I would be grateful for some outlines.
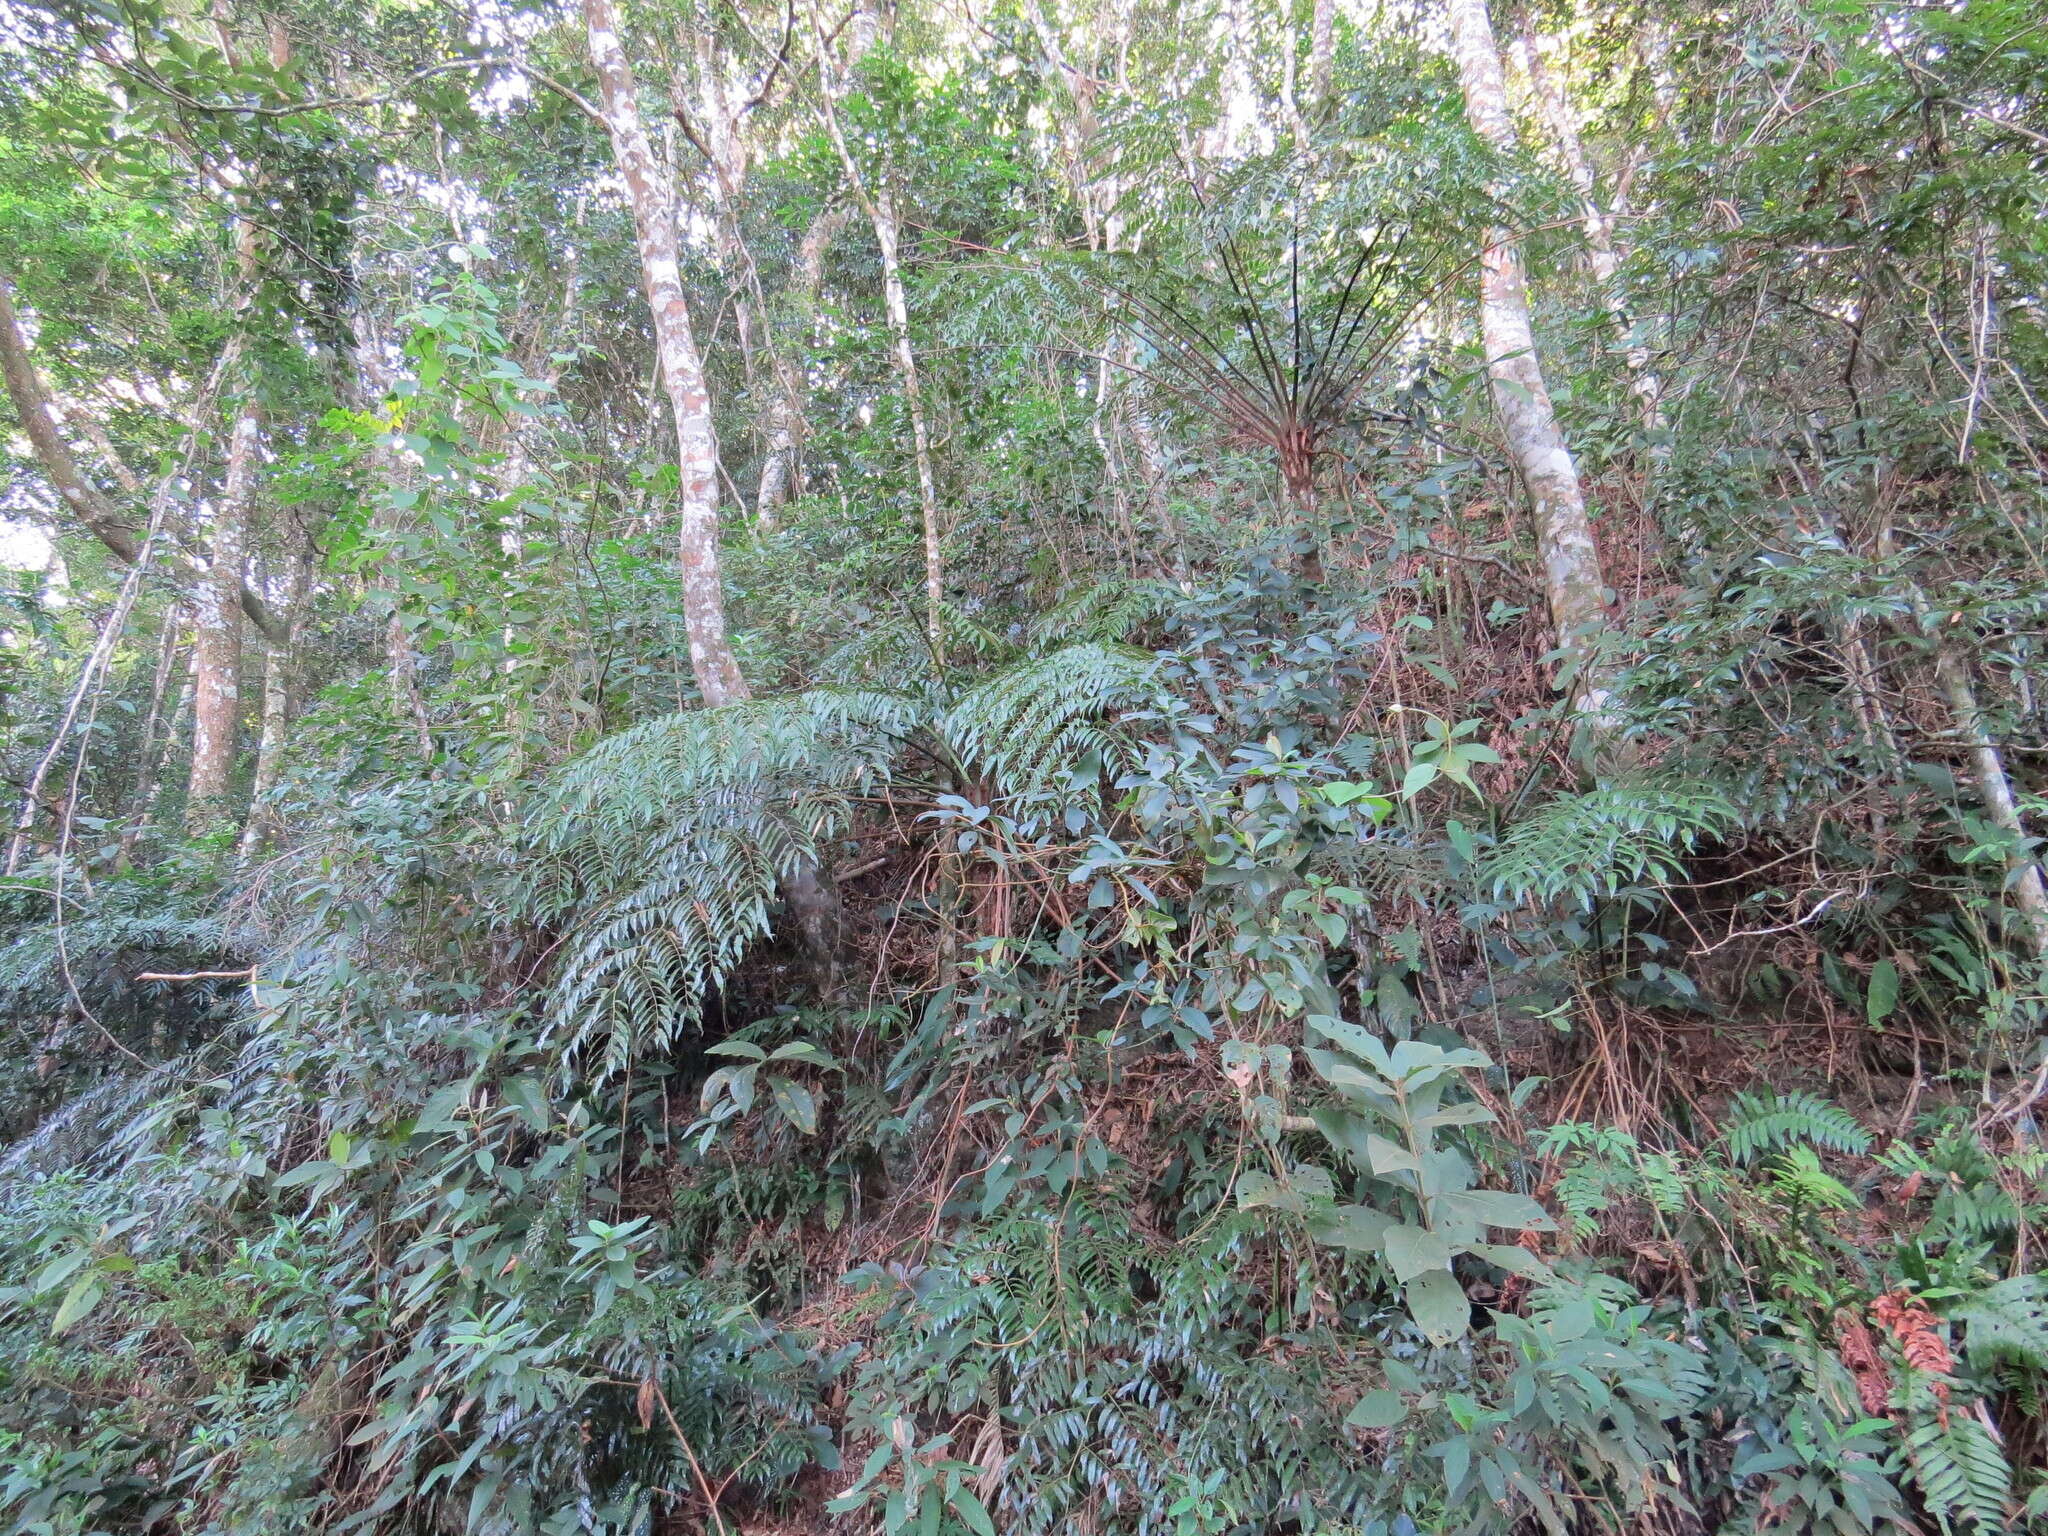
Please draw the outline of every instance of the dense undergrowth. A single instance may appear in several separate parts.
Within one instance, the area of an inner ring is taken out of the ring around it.
[[[2048,1528],[2048,1152],[2041,1140],[2046,937],[2017,891],[2039,852],[2044,612],[2039,140],[1958,101],[2026,101],[2045,68],[2030,7],[1693,6],[1663,64],[1642,48],[1661,7],[1569,19],[1580,89],[1634,183],[1620,291],[1579,266],[1577,192],[1539,152],[1507,168],[1461,125],[1434,35],[1345,13],[1329,109],[1285,118],[1277,58],[1252,83],[1272,141],[1179,180],[1184,103],[1129,95],[1100,124],[1148,253],[1088,264],[1047,113],[1069,100],[1036,5],[984,17],[1001,69],[923,16],[834,100],[865,148],[894,143],[928,239],[912,281],[947,513],[945,601],[918,608],[919,497],[873,253],[831,246],[842,163],[816,123],[762,132],[752,203],[691,256],[734,491],[755,491],[768,347],[739,361],[732,298],[807,347],[809,487],[724,539],[725,588],[750,700],[698,708],[670,525],[675,449],[654,410],[629,223],[593,164],[605,143],[557,89],[511,103],[421,96],[435,131],[384,184],[360,172],[370,135],[183,110],[226,64],[164,44],[165,122],[272,174],[280,218],[357,197],[347,303],[300,275],[292,300],[373,338],[383,379],[336,385],[328,331],[273,368],[262,561],[275,578],[302,533],[317,556],[292,665],[312,696],[250,825],[179,832],[178,605],[147,590],[126,643],[122,584],[71,530],[72,592],[10,594],[4,765],[29,791],[0,912],[0,1524],[36,1536],[810,1533],[1199,1536],[1781,1532],[1874,1536]],[[218,240],[87,188],[39,188],[28,109],[6,108],[0,206],[63,367],[193,373],[222,336]],[[1589,486],[1614,621],[1594,640],[1556,634],[1459,299],[1471,241],[1506,208],[1527,231],[1550,373]],[[1303,287],[1304,249],[1337,252],[1392,202],[1418,282],[1375,318],[1387,347],[1326,398],[1306,488],[1275,482],[1269,427],[1306,398],[1249,378],[1283,321],[1300,340],[1361,311]],[[135,357],[59,313],[142,246],[177,278],[160,336],[155,288],[108,288]],[[429,186],[495,196],[453,245]],[[1173,349],[1235,382],[1244,399],[1191,401]],[[1568,690],[1598,664],[1612,716],[1590,722]],[[140,408],[114,417],[121,446],[169,452]],[[1180,23],[1150,14],[1130,45],[1165,56]],[[386,72],[413,89],[412,17]],[[1987,751],[2018,809],[1988,803]]]
[[[1659,968],[1676,870],[1767,866],[1789,831],[1715,765],[1676,752],[1592,792],[1557,784],[1515,816],[1520,777],[1479,731],[1422,709],[1358,718],[1386,632],[1255,556],[1256,577],[1205,593],[1126,585],[1071,604],[962,687],[881,672],[752,705],[652,719],[573,765],[515,821],[454,778],[337,802],[330,833],[265,874],[289,922],[245,937],[258,971],[217,994],[217,1021],[57,1113],[7,1153],[9,1503],[35,1529],[631,1528],[651,1518],[763,1529],[817,1507],[999,1530],[1492,1529],[1512,1511],[1546,1526],[2003,1529],[2034,1486],[2048,1310],[2033,1264],[2044,1156],[1997,1108],[2013,1078],[1973,1079],[1976,1042],[1928,1036],[1930,1019],[1980,1017],[2019,973],[1952,940],[1991,910],[1984,884],[1880,894],[1697,989]],[[832,975],[775,932],[777,879],[811,858],[871,867],[845,884],[851,940]],[[97,963],[206,945],[194,925],[138,931],[109,879],[67,942]],[[1875,947],[1905,919],[1952,961],[1905,978]],[[1858,1019],[1832,1028],[1772,971],[1819,969]],[[10,951],[16,987],[55,989],[32,931]],[[1784,1053],[1765,1086],[1728,1096],[1760,1052]]]

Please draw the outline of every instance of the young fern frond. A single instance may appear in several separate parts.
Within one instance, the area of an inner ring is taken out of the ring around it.
[[[1740,823],[1737,811],[1718,791],[1699,783],[1641,781],[1613,783],[1583,794],[1560,796],[1513,826],[1484,870],[1484,878],[1498,896],[1545,901],[1567,898],[1583,906],[1626,885],[1670,881],[1681,872],[1680,858],[1704,838],[1726,835]]]

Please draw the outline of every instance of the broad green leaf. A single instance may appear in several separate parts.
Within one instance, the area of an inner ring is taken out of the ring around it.
[[[1385,1234],[1394,1221],[1391,1216],[1366,1206],[1344,1205],[1316,1217],[1314,1228],[1317,1237],[1323,1242],[1357,1252],[1378,1253],[1382,1251]]]
[[[1384,1389],[1375,1389],[1366,1393],[1344,1420],[1348,1426],[1363,1429],[1385,1429],[1399,1423],[1407,1416],[1407,1405],[1397,1393]]]
[[[725,1040],[704,1048],[706,1055],[729,1056],[756,1063],[767,1059],[767,1054],[759,1045],[743,1040]]]
[[[1554,1278],[1553,1271],[1537,1256],[1519,1245],[1476,1243],[1467,1246],[1465,1251],[1511,1273],[1546,1282]]]
[[[949,1501],[955,1513],[979,1536],[996,1536],[995,1526],[985,1507],[971,1490],[963,1486],[955,1490],[950,1496]]]
[[[1882,959],[1873,966],[1866,993],[1866,1014],[1869,1023],[1874,1026],[1882,1024],[1896,1008],[1899,994],[1899,977],[1895,965],[1888,959]]]
[[[1377,1133],[1367,1136],[1367,1145],[1370,1170],[1376,1175],[1384,1176],[1395,1172],[1406,1171],[1418,1173],[1422,1172],[1422,1164],[1410,1150]]]
[[[1443,1195],[1445,1203],[1455,1208],[1460,1215],[1488,1226],[1518,1230],[1555,1231],[1555,1223],[1538,1203],[1529,1197],[1508,1191],[1482,1190],[1465,1190]]]
[[[815,1099],[806,1087],[780,1077],[772,1079],[771,1091],[774,1102],[783,1115],[803,1134],[814,1134],[817,1128],[817,1113]]]
[[[1422,1273],[1406,1285],[1405,1298],[1415,1320],[1432,1342],[1445,1345],[1465,1335],[1470,1326],[1470,1303],[1461,1285],[1449,1268]]]
[[[104,1294],[103,1282],[96,1272],[90,1272],[77,1279],[63,1298],[51,1323],[51,1334],[61,1334],[88,1315],[98,1305]]]
[[[1452,1256],[1448,1245],[1434,1233],[1424,1228],[1403,1224],[1389,1227],[1383,1238],[1383,1250],[1397,1280],[1405,1283],[1418,1276],[1435,1271],[1449,1272]]]
[[[1441,774],[1436,762],[1419,761],[1412,764],[1404,776],[1400,790],[1401,798],[1411,798],[1430,785]]]

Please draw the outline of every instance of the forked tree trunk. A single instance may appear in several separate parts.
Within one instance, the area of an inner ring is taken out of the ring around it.
[[[639,113],[634,76],[624,50],[611,0],[583,0],[588,46],[599,85],[599,104],[632,211],[644,286],[651,309],[662,374],[672,408],[677,437],[680,509],[679,550],[685,623],[693,672],[705,704],[713,707],[744,700],[750,696],[727,637],[718,542],[718,459],[709,395],[680,273],[678,232],[670,189],[659,171]]]
[[[1482,337],[1495,404],[1508,446],[1530,498],[1546,596],[1563,662],[1562,673],[1598,746],[1606,745],[1615,723],[1610,677],[1599,647],[1611,618],[1600,563],[1577,469],[1559,426],[1537,353],[1523,263],[1512,231],[1489,229],[1481,266]],[[1505,154],[1516,148],[1499,54],[1484,0],[1449,0],[1453,45],[1469,121],[1481,138]]]

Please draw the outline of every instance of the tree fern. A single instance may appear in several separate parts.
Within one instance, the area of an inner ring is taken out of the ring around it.
[[[792,697],[662,717],[606,740],[565,771],[535,809],[528,834],[537,865],[523,904],[530,920],[570,929],[543,1012],[548,1036],[565,1054],[579,1054],[602,1038],[602,1069],[617,1068],[632,1041],[663,1042],[696,1020],[705,988],[718,983],[766,928],[776,889],[797,867],[817,859],[821,844],[849,815],[849,795],[887,774],[901,737],[925,718],[918,702],[886,693],[820,690]]]
[[[1591,901],[1598,895],[1611,895],[1623,885],[1669,881],[1681,873],[1680,856],[1706,837],[1724,835],[1740,823],[1737,811],[1718,791],[1699,783],[1640,780],[1613,783],[1583,794],[1560,796],[1514,825],[1482,872],[1497,895],[1519,899]]]
[[[1726,1142],[1730,1159],[1744,1165],[1765,1153],[1802,1145],[1859,1155],[1869,1150],[1870,1133],[1844,1110],[1810,1093],[1801,1092],[1767,1097],[1756,1094],[1738,1094],[1733,1098]]]

